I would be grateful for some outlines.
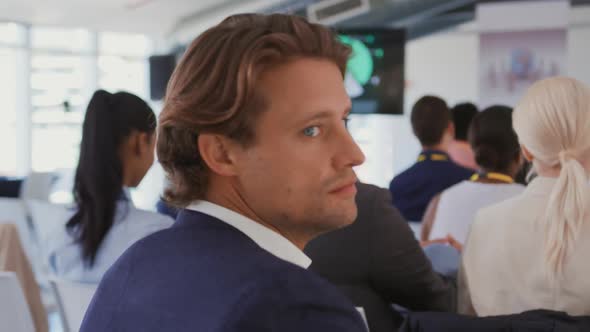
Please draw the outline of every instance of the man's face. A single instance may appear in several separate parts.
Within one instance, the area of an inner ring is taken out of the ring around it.
[[[259,117],[254,128],[255,142],[238,153],[238,164],[237,187],[245,202],[258,217],[283,233],[304,234],[311,238],[323,232],[344,226],[353,222],[357,214],[355,201],[356,189],[356,177],[352,168],[364,162],[364,156],[346,129],[345,123],[351,104],[344,87],[341,73],[336,65],[326,60],[304,58],[295,60],[267,71],[260,79],[259,88],[267,102],[267,109]]]

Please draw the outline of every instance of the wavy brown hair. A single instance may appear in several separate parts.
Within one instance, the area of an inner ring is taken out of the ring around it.
[[[310,23],[301,17],[278,14],[269,15],[255,14],[240,14],[231,16],[202,34],[191,44],[173,74],[167,88],[164,108],[160,116],[157,149],[158,158],[167,174],[168,184],[163,199],[173,206],[182,207],[197,199],[203,199],[207,190],[209,170],[199,154],[197,140],[199,133],[212,133],[224,135],[247,147],[255,142],[253,127],[260,113],[266,110],[266,103],[257,86],[257,81],[265,71],[274,66],[281,65],[298,58],[314,58],[325,59],[336,64],[344,77],[346,64],[351,50],[339,42],[333,32],[324,26]]]

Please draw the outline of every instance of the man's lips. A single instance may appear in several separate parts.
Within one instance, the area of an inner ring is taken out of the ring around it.
[[[330,191],[330,194],[355,194],[356,192],[356,179],[353,181],[349,181],[344,184],[340,185],[334,189]]]

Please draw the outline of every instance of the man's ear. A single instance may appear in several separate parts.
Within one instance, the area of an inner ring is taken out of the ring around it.
[[[521,147],[522,153],[524,157],[528,162],[532,162],[534,158],[534,157],[530,151],[523,145],[521,145]]]
[[[525,159],[522,152],[518,152],[515,157],[515,161],[519,167],[522,167],[525,163]]]
[[[200,153],[201,157],[211,171],[223,176],[232,176],[236,175],[236,167],[232,152],[236,147],[230,140],[222,136],[214,134],[205,134],[207,133],[198,135],[197,141],[198,149],[195,153]]]
[[[448,127],[447,130],[448,133],[451,138],[454,139],[455,137],[455,127],[453,122],[450,122]]]
[[[135,131],[134,131],[128,136],[127,140],[128,140],[126,144],[128,144],[129,150],[127,150],[136,156],[141,156],[142,152],[142,139],[145,139],[142,137],[142,133]]]
[[[142,155],[147,152],[151,152],[147,150],[151,149],[151,140],[154,139],[153,135],[149,133],[145,132],[141,132],[137,134],[136,145],[136,149],[137,153]]]

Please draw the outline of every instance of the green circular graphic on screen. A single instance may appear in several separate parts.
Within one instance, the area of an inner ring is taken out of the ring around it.
[[[364,85],[369,82],[373,74],[374,65],[371,52],[363,42],[357,39],[348,36],[340,35],[339,38],[341,42],[351,47],[352,49],[352,54],[347,63],[347,70],[360,85]]]

